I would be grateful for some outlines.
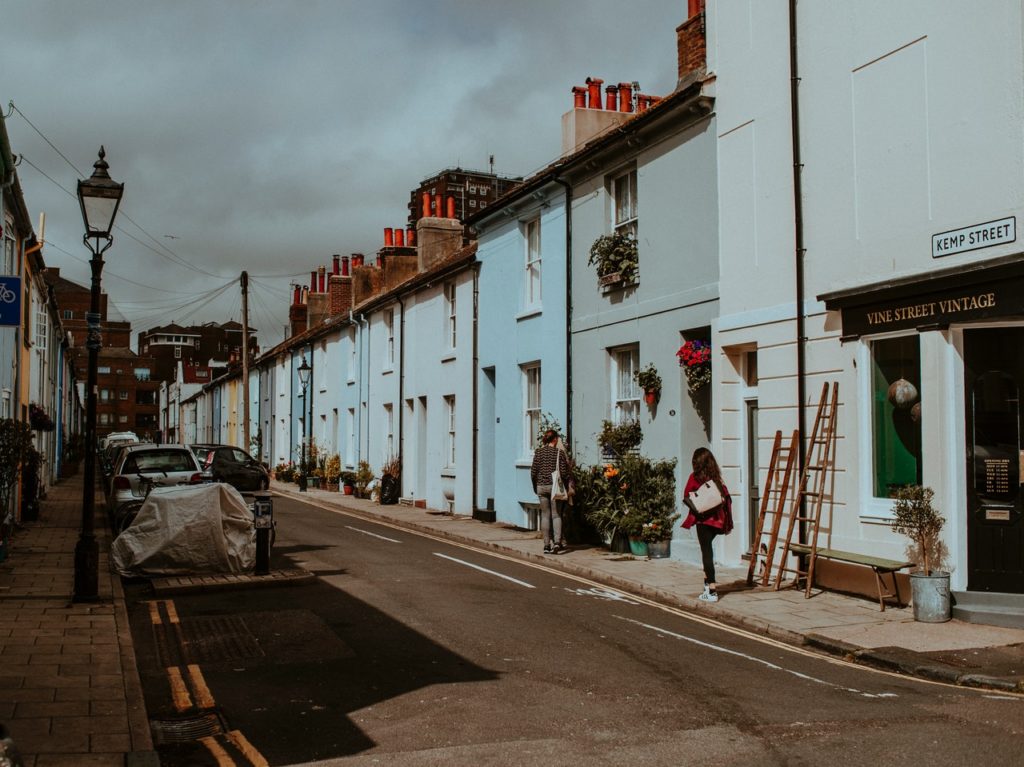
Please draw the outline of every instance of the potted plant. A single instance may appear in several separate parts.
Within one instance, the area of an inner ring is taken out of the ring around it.
[[[339,488],[341,469],[340,455],[336,453],[328,457],[324,464],[324,473],[326,489],[337,492]]]
[[[34,403],[30,403],[29,408],[29,421],[33,430],[44,431],[51,431],[55,428],[53,421],[43,408]]]
[[[621,231],[598,237],[591,246],[587,265],[596,266],[599,287],[611,289],[617,287],[635,284],[637,280],[638,262],[638,249],[636,239],[629,234]]]
[[[649,406],[653,406],[660,398],[660,394],[662,387],[662,380],[653,363],[649,363],[647,366],[634,372],[633,377],[638,386],[645,392],[645,401]]]
[[[358,465],[355,477],[356,496],[360,498],[367,498],[367,489],[372,481],[375,479],[375,475],[367,460],[361,460]]]
[[[295,465],[290,462],[286,463],[282,462],[275,466],[274,471],[274,477],[276,481],[285,482],[294,482],[296,474],[295,471]]]
[[[401,474],[401,458],[397,456],[391,456],[386,460],[381,469],[381,479],[379,493],[379,500],[382,505],[392,505],[398,502],[401,492],[400,478]]]
[[[354,493],[356,482],[356,472],[346,470],[347,471],[340,472],[340,481],[342,489],[345,495],[351,495]]]
[[[709,341],[700,339],[692,339],[685,342],[677,351],[676,355],[686,375],[688,388],[691,393],[695,393],[710,382],[712,377],[711,366],[711,346]]]
[[[643,437],[642,429],[638,420],[630,419],[617,424],[609,420],[603,420],[602,429],[598,436],[598,443],[604,452],[614,458],[620,458],[639,446]]]
[[[628,510],[622,485],[622,478],[618,468],[610,463],[587,468],[579,466],[576,473],[577,485],[577,501],[583,509],[584,519],[596,529],[613,551],[628,551],[627,534],[627,516]]]
[[[893,509],[892,530],[910,538],[920,569],[910,574],[914,619],[923,622],[945,622],[951,618],[950,583],[949,573],[938,569],[942,564],[942,550],[939,535],[946,521],[933,505],[934,490],[916,484],[897,489]]]
[[[628,508],[626,526],[634,553],[639,556],[668,557],[673,525],[681,516],[675,511],[675,460],[653,460],[643,455],[626,455],[620,462],[619,466],[623,479],[623,490]]]

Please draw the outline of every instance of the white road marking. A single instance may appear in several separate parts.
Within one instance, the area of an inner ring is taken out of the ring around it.
[[[536,588],[531,584],[526,582],[498,572],[487,569],[472,563],[468,562],[436,552],[434,552],[434,555],[466,566],[497,577],[502,578],[527,588]]]
[[[580,588],[576,589],[565,587],[565,591],[581,596],[589,596],[610,601],[616,601],[632,605],[639,605],[640,603],[617,591],[594,587],[587,589]]]
[[[690,637],[662,628],[621,616],[612,616],[618,619],[643,627],[664,635],[679,639],[719,652],[740,657],[765,666],[774,670],[785,672],[804,680],[835,688],[861,696],[870,698],[891,697],[899,697],[893,693],[874,694],[843,686],[787,668],[758,657]]]
[[[401,543],[402,541],[396,539],[390,538],[351,526],[345,526],[349,529],[359,533],[386,541],[391,542],[397,543]]]

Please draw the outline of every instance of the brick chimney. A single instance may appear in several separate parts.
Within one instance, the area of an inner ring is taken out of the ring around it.
[[[328,288],[330,317],[337,316],[348,312],[353,305],[353,289],[352,278],[349,271],[349,257],[335,257],[336,268],[329,278]]]
[[[454,218],[441,218],[434,216],[419,218],[416,229],[417,253],[417,270],[422,273],[437,263],[451,256],[463,246],[463,227],[460,221]]]
[[[289,308],[289,322],[291,330],[290,337],[294,337],[304,332],[307,328],[307,308],[305,304],[301,303],[294,303]]]
[[[681,82],[689,76],[706,70],[705,0],[688,0],[688,18],[677,29],[678,69],[678,80]]]
[[[355,265],[355,258],[352,273],[352,296],[354,305],[358,305],[380,292],[383,284],[383,271],[375,265],[362,265],[362,255],[358,256],[359,265]]]
[[[633,116],[631,97],[629,109],[620,108],[618,99],[622,86],[610,85],[606,88],[607,108],[601,109],[601,86],[604,81],[600,79],[587,77],[587,87],[577,86],[572,88],[573,98],[573,109],[562,115],[562,156],[570,154],[581,148],[586,143],[609,130],[622,124]],[[628,92],[632,94],[634,84],[630,83]]]

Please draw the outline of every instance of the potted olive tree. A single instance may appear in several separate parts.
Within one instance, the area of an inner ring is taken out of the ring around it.
[[[914,619],[923,622],[945,622],[951,618],[950,581],[949,573],[939,569],[942,565],[942,546],[939,536],[945,520],[932,503],[934,492],[931,488],[913,485],[897,489],[891,526],[894,531],[909,537],[920,569],[910,574]]]

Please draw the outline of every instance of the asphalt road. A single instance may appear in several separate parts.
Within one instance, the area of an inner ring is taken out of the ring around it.
[[[277,497],[278,534],[273,566],[301,566],[319,575],[316,584],[291,588],[257,589],[183,596],[156,604],[140,582],[129,587],[133,630],[151,720],[189,720],[188,712],[175,711],[167,666],[197,666],[226,729],[239,730],[270,764],[536,765],[732,765],[898,764],[903,765],[1021,765],[1024,706],[1023,698],[943,686],[873,671],[774,643],[538,566]],[[163,764],[215,764],[208,749],[189,743],[161,747]],[[178,620],[175,636],[166,633],[170,613]]]

